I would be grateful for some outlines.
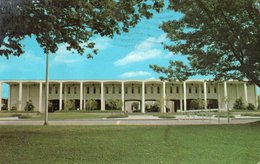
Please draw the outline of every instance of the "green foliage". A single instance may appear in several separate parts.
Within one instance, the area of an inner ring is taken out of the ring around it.
[[[106,118],[124,118],[128,117],[128,114],[113,114],[111,115],[110,115]]]
[[[245,108],[248,110],[255,110],[255,106],[253,104],[249,103],[248,102],[248,106]]]
[[[125,1],[111,0],[107,1],[93,0],[42,0],[38,1],[26,0],[13,0],[5,3],[1,3],[0,36],[0,55],[4,55],[7,57],[10,55],[15,55],[20,56],[23,52],[23,48],[20,42],[27,36],[35,36],[37,43],[43,48],[45,53],[54,53],[59,49],[58,45],[63,43],[66,46],[67,50],[76,50],[80,55],[84,53],[85,49],[89,49],[93,52],[87,55],[87,57],[91,57],[95,54],[97,54],[97,49],[95,49],[95,43],[91,41],[93,36],[98,35],[112,37],[116,34],[120,34],[123,32],[128,32],[130,28],[135,26],[143,17],[148,19],[152,17],[154,10],[159,12],[164,5],[164,0],[153,0],[152,3],[145,0],[129,0]]]
[[[119,99],[110,99],[106,100],[106,109],[111,110],[121,110],[122,106],[122,101]]]
[[[170,42],[165,43],[165,48],[172,52],[173,55],[181,55],[186,56],[189,61],[189,64],[185,64],[180,61],[170,60],[169,66],[163,67],[153,65],[149,66],[155,71],[164,75],[160,79],[175,80],[185,80],[190,76],[195,74],[208,75],[213,75],[216,80],[221,80],[234,79],[243,80],[245,77],[260,87],[260,52],[259,45],[260,41],[259,0],[197,0],[199,1],[174,0],[170,1],[169,9],[176,11],[184,15],[180,19],[176,19],[167,21],[162,24],[161,28],[166,32]]]
[[[7,110],[8,110],[8,106],[5,104],[3,104],[1,108],[2,111]]]
[[[245,108],[242,97],[241,97],[237,99],[236,100],[233,106],[233,109],[244,109]]]
[[[145,106],[145,111],[148,112],[160,112],[161,108],[161,101],[159,100],[157,100],[154,104],[148,105]]]
[[[192,109],[204,109],[205,102],[203,101],[205,100],[199,99],[194,99],[196,100],[191,100],[190,107]]]
[[[11,111],[17,111],[17,105],[13,105],[11,108]]]
[[[92,99],[90,99],[86,101],[86,110],[94,110],[98,108],[98,104],[96,100]]]
[[[33,111],[35,107],[33,106],[35,105],[33,105],[31,100],[30,100],[28,101],[27,101],[25,106],[24,109],[26,111]]]
[[[67,100],[65,103],[64,109],[67,110],[76,110],[75,101],[76,100]]]
[[[139,103],[135,102],[134,103],[133,101],[132,106],[134,109],[133,111],[140,111],[139,108]]]

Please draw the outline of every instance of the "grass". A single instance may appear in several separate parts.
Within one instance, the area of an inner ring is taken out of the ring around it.
[[[247,112],[245,113],[241,113],[241,116],[260,116],[260,112]]]
[[[149,163],[153,164],[162,163],[221,163],[233,163],[254,164],[259,162],[260,144],[260,122],[256,123],[243,125],[220,125],[180,126],[84,126],[0,126],[0,146],[1,150],[0,157],[0,163],[127,163],[133,164],[138,163]]]
[[[171,113],[157,113],[159,114],[154,114],[154,116],[156,116],[160,118],[162,118],[173,119],[177,117],[173,114]]]
[[[128,114],[114,114],[107,116],[107,118],[124,118],[128,117]]]

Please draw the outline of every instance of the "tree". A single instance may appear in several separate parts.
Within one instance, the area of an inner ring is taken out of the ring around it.
[[[58,45],[64,43],[68,50],[76,50],[80,55],[84,54],[86,48],[93,51],[86,56],[90,58],[94,55],[92,54],[97,54],[97,49],[95,49],[95,44],[89,40],[96,35],[113,37],[116,34],[120,34],[123,32],[128,32],[130,28],[135,26],[143,17],[147,18],[151,18],[153,14],[152,13],[155,9],[158,13],[164,4],[164,0],[153,0],[151,4],[145,0],[119,0],[108,0],[104,1],[96,0],[19,0],[0,0],[0,55],[6,56],[7,58],[11,55],[20,56],[23,52],[23,48],[20,42],[22,40],[27,36],[30,37],[35,37],[39,45],[43,48],[45,53],[55,53],[58,49]]]
[[[171,60],[168,67],[162,67],[155,65],[150,65],[151,68],[157,72],[164,74],[160,79],[175,80],[185,80],[190,76],[197,74],[206,75],[213,75],[216,80],[224,80],[233,79],[242,80],[246,78],[260,87],[260,4],[260,0],[175,0],[171,0],[168,8],[183,14],[181,18],[177,20],[173,20],[165,22],[160,27],[166,32],[170,42],[164,44],[166,49],[172,52],[173,55],[178,55],[180,54],[186,56],[189,61],[188,64],[178,61]]]
[[[86,101],[86,110],[94,110],[98,108],[98,104],[96,100],[92,99],[90,99]]]
[[[245,105],[244,105],[242,97],[241,97],[237,99],[236,99],[233,105],[233,109],[244,109],[245,107]]]

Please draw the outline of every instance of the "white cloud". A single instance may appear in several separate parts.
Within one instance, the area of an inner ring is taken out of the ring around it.
[[[110,38],[104,37],[98,37],[92,41],[95,42],[95,48],[99,50],[103,50],[109,47],[110,43],[112,40]]]
[[[152,74],[148,72],[142,71],[136,71],[132,72],[126,72],[120,75],[120,78],[130,78],[144,76],[151,76]]]
[[[161,49],[155,48],[155,46],[159,44],[164,41],[165,41],[167,35],[163,34],[158,37],[159,38],[151,37],[150,37],[145,40],[139,44],[135,46],[134,50],[132,51],[123,58],[118,60],[113,64],[116,66],[120,66],[136,62],[139,62],[147,60],[161,57],[162,55],[163,54]]]

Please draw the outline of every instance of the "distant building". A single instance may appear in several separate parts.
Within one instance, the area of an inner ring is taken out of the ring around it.
[[[251,103],[256,106],[258,106],[257,86],[246,82],[236,81],[226,81],[222,82],[198,80],[188,80],[184,82],[175,81],[173,82],[164,82],[157,80],[51,80],[49,84],[49,100],[52,104],[54,110],[60,110],[64,109],[64,103],[72,99],[77,109],[82,110],[86,108],[86,101],[91,99],[96,101],[101,111],[106,110],[106,100],[115,99],[122,101],[122,111],[132,112],[134,109],[143,113],[148,112],[150,107],[156,103],[160,103],[161,112],[172,111],[178,112],[191,110],[191,101],[195,99],[201,99],[205,101],[204,109],[217,110],[217,109],[222,110],[232,109],[234,103],[236,99],[242,97],[245,104]],[[45,82],[41,80],[8,80],[4,81],[0,81],[0,100],[2,97],[2,83],[5,83],[9,85],[8,107],[9,111],[14,106],[20,111],[24,110],[25,105],[27,101],[31,100],[37,111],[44,112],[45,106]]]

